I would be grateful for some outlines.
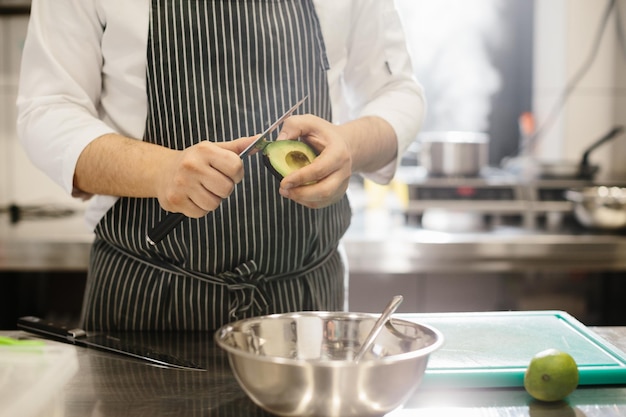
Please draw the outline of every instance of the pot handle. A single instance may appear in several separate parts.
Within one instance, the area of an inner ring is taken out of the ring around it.
[[[587,172],[589,168],[589,156],[591,152],[604,143],[610,140],[624,131],[624,127],[620,125],[615,127],[610,131],[591,145],[584,153],[580,165],[580,169],[581,173]]]

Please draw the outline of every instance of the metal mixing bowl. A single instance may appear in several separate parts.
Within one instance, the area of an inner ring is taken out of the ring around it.
[[[302,312],[272,315],[241,320],[224,326],[215,333],[216,343],[227,352],[231,368],[241,387],[256,404],[268,412],[282,416],[325,416],[358,417],[381,416],[401,406],[410,398],[421,382],[430,354],[442,346],[443,335],[432,327],[403,320],[391,319],[382,330],[370,352],[357,363],[352,360],[379,315],[364,313],[330,312]]]
[[[626,188],[617,187],[597,186],[595,187],[587,187],[581,190],[570,190],[566,192],[566,198],[574,203],[574,213],[578,221],[587,227],[608,230],[616,230],[626,227]]]

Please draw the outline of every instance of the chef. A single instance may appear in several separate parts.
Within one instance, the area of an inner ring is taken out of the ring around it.
[[[18,97],[18,134],[31,161],[76,198],[90,199],[85,219],[95,233],[84,300],[82,323],[88,330],[212,330],[229,321],[256,315],[301,310],[338,310],[343,307],[346,266],[338,248],[352,216],[346,192],[350,176],[358,173],[380,183],[390,182],[402,153],[419,130],[425,108],[422,90],[414,78],[400,22],[392,0],[132,0],[34,0],[24,49]],[[304,96],[306,102],[282,125],[278,140],[305,140],[319,155],[312,164],[284,177],[280,182],[264,167],[259,153],[241,159],[238,154],[275,119]],[[172,211],[187,217],[155,246],[146,242],[145,235]]]

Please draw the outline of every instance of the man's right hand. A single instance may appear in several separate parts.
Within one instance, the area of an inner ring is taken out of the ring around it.
[[[168,158],[158,180],[157,197],[163,209],[173,212],[181,212],[187,216],[196,218],[201,217],[214,210],[232,193],[235,187],[243,178],[244,172],[243,163],[239,155],[256,137],[244,137],[232,141],[215,143],[206,141],[201,142],[182,151],[177,151]]]
[[[89,196],[95,194],[143,198],[156,197],[165,210],[182,213],[190,217],[200,217],[217,208],[223,199],[229,196],[243,177],[243,164],[239,155],[256,137],[246,137],[226,142],[215,143],[204,141],[180,151],[115,134],[107,134],[95,139],[83,150],[78,159],[74,175],[74,187],[78,194]]]

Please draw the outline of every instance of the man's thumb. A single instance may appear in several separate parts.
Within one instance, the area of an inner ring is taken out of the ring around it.
[[[258,135],[254,136],[240,138],[230,141],[220,143],[220,146],[225,149],[229,150],[238,154],[238,155],[242,152],[258,138]]]

